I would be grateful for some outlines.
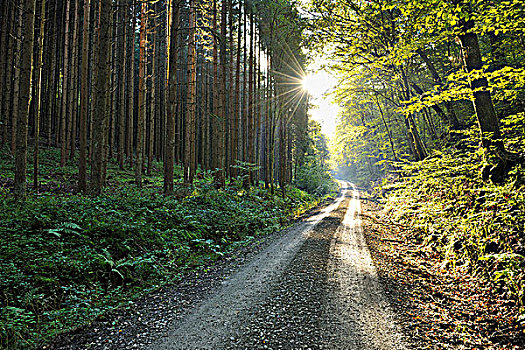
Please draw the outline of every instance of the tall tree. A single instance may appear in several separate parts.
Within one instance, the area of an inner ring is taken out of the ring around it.
[[[135,30],[137,17],[136,12],[135,0],[131,0],[131,18],[129,31],[129,80],[128,109],[127,128],[128,132],[127,139],[127,154],[130,167],[133,167],[134,127],[134,112],[135,108],[134,104],[135,82]]]
[[[109,116],[109,102],[111,67],[111,49],[112,35],[111,31],[112,15],[112,0],[99,0],[99,13],[95,49],[94,71],[93,116],[92,120],[93,128],[93,158],[91,170],[91,189],[93,194],[100,194],[105,183],[104,170],[106,158],[104,151],[107,140],[107,131]]]
[[[219,147],[219,136],[217,131],[219,127],[219,121],[218,119],[220,114],[219,105],[219,75],[218,71],[219,67],[218,62],[218,45],[217,14],[217,0],[212,0],[212,21],[213,43],[212,51],[213,71],[213,95],[212,130],[213,128],[212,137],[212,154],[211,156],[212,162],[211,166],[214,172],[216,178],[216,182],[220,184],[220,177],[218,170],[220,166],[219,161],[220,156]]]
[[[70,93],[68,85],[70,81],[69,77],[70,71],[69,53],[70,43],[70,6],[71,0],[67,0],[66,5],[66,18],[64,42],[64,56],[63,67],[62,90],[62,98],[60,118],[60,131],[61,153],[60,167],[65,166],[67,155],[67,146],[69,135],[67,128],[67,120],[71,118],[69,114],[68,94]]]
[[[128,45],[127,44],[129,21],[129,8],[132,4],[132,0],[128,0],[122,10],[122,20],[123,34],[119,41],[119,50],[122,54],[120,66],[121,67],[120,76],[120,82],[119,109],[119,114],[118,118],[119,122],[118,133],[118,147],[117,156],[120,169],[124,170],[125,157],[124,153],[125,147],[125,137],[126,115],[126,92],[128,85],[126,84],[127,80]]]
[[[511,167],[515,165],[518,161],[523,160],[522,156],[508,152],[505,148],[503,141],[498,117],[495,110],[488,84],[487,78],[482,77],[470,79],[470,86],[474,95],[473,104],[476,114],[478,123],[481,133],[481,142],[488,156],[496,156],[495,166],[491,164],[483,169],[483,176],[490,179],[495,182],[502,182],[506,176]],[[476,70],[481,71],[483,67],[482,57],[478,37],[474,30],[475,23],[472,16],[469,5],[459,0],[453,0],[453,3],[460,7],[464,12],[469,14],[470,19],[460,18],[459,23],[461,34],[458,36],[462,51],[462,59],[464,64],[465,70],[469,73]]]
[[[254,100],[255,90],[254,91],[255,83],[255,58],[254,54],[255,42],[255,34],[254,11],[253,7],[250,7],[250,43],[248,63],[248,107],[246,119],[247,121],[247,155],[246,160],[251,164],[255,164],[255,122],[255,116],[254,112],[255,108]],[[250,186],[253,182],[253,172],[250,171],[248,179]]]
[[[2,92],[0,94],[0,142],[6,142],[7,133],[8,115],[4,112],[7,108],[3,107],[8,104],[8,96],[7,92],[10,88],[8,72],[11,65],[10,59],[12,50],[10,50],[11,45],[10,32],[11,24],[14,22],[11,15],[15,12],[12,5],[12,2],[7,2],[2,15],[2,25],[0,35],[0,49],[4,54],[0,55],[0,86],[4,87]]]
[[[141,8],[141,21],[140,32],[139,55],[138,100],[137,136],[137,138],[135,172],[135,181],[137,186],[142,187],[142,177],[144,162],[144,148],[145,118],[146,110],[145,99],[146,95],[145,72],[146,56],[145,58],[146,40],[147,12],[147,3],[143,1]]]
[[[180,15],[181,5],[184,0],[172,0],[170,10],[171,14],[171,18],[169,34],[169,51],[168,62],[169,66],[168,73],[168,110],[166,124],[166,145],[164,167],[164,191],[167,195],[173,193],[175,153],[175,136],[177,109],[177,92],[178,94],[177,84],[178,44]]]
[[[18,110],[18,117],[16,129],[15,175],[15,184],[14,191],[17,198],[22,199],[26,196],[27,147],[27,134],[30,98],[32,70],[35,11],[35,0],[24,0],[22,9],[23,13],[21,26],[22,27],[23,39],[21,45],[20,70],[20,81]]]
[[[73,43],[71,59],[71,72],[70,76],[71,82],[68,104],[70,109],[70,114],[68,122],[68,129],[69,141],[66,148],[67,150],[66,154],[71,160],[74,159],[76,147],[77,135],[77,124],[78,102],[78,65],[79,61],[78,44],[78,34],[80,26],[80,14],[82,9],[79,5],[79,1],[75,1],[73,26],[72,43]]]
[[[227,101],[227,70],[228,72],[227,51],[227,0],[221,0],[221,7],[220,30],[219,70],[218,83],[219,85],[214,88],[218,88],[218,104],[217,127],[215,131],[217,135],[217,175],[216,177],[218,186],[224,186],[225,182],[225,175],[226,137]]]
[[[90,0],[84,0],[83,32],[82,41],[81,85],[80,100],[79,136],[79,190],[83,192],[87,192],[87,144],[88,122],[88,113],[89,93],[88,89],[89,69],[89,42],[90,12]]]
[[[11,128],[12,132],[11,143],[11,153],[15,155],[16,149],[17,135],[18,128],[17,124],[20,117],[18,114],[19,112],[20,95],[21,79],[20,75],[21,71],[21,65],[17,65],[16,62],[20,62],[23,58],[22,51],[22,40],[17,39],[22,37],[23,29],[23,25],[24,7],[18,7],[18,16],[16,38],[16,50],[13,56],[14,59],[12,63],[14,65],[13,80],[13,94],[12,98],[13,100],[12,105]]]
[[[242,38],[242,2],[239,1],[237,33],[237,39],[235,71],[235,90],[234,95],[231,96],[234,106],[231,112],[233,116],[231,142],[231,163],[233,166],[231,174],[233,178],[238,176],[237,164],[239,157],[239,137],[240,131],[239,129],[240,125],[239,121],[241,109],[240,104],[241,101],[240,96],[241,91],[240,88],[241,64],[241,52],[242,48],[241,44]]]
[[[191,184],[195,175],[196,169],[196,143],[195,145],[196,124],[196,42],[195,38],[196,24],[195,4],[194,0],[190,0],[189,5],[189,27],[188,50],[188,90],[186,106],[187,107],[186,118],[185,148],[184,167],[184,180],[186,184]]]
[[[45,30],[46,6],[46,0],[41,0],[40,17],[40,27],[38,39],[38,48],[37,61],[35,66],[36,70],[35,79],[36,86],[35,87],[35,102],[34,100],[35,108],[34,133],[34,143],[33,166],[33,186],[35,190],[38,190],[39,184],[38,180],[39,168],[39,149],[40,133],[41,111],[41,99],[43,87],[42,84],[42,72]]]

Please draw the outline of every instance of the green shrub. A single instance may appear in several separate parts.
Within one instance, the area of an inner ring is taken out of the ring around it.
[[[111,188],[104,195],[93,197],[76,194],[52,194],[30,195],[25,203],[18,203],[5,193],[0,194],[0,302],[0,347],[29,348],[43,344],[59,332],[70,329],[86,322],[127,300],[179,279],[183,272],[218,258],[231,249],[260,234],[271,232],[285,224],[290,217],[303,211],[318,202],[317,198],[297,189],[290,189],[285,200],[262,189],[239,190],[233,187],[219,191],[205,182],[189,191],[190,195],[182,198],[160,195],[157,188],[139,189],[133,186]]]
[[[388,192],[386,208],[395,219],[416,230],[420,243],[430,246],[439,251],[444,260],[444,267],[460,272],[465,269],[482,277],[495,284],[502,295],[515,301],[521,309],[521,313],[525,312],[525,237],[523,233],[525,226],[525,211],[524,172],[521,166],[515,169],[506,183],[499,185],[483,182],[480,175],[480,169],[483,162],[482,151],[467,152],[450,150],[446,152],[436,152],[426,160],[417,163],[401,164],[403,176],[394,183],[385,185],[382,190]]]

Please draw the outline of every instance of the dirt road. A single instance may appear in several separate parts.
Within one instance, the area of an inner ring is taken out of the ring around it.
[[[318,214],[292,227],[288,231],[230,276],[226,277],[218,289],[199,304],[167,333],[166,337],[148,347],[155,349],[406,349],[404,342],[394,323],[393,316],[382,290],[361,230],[359,193],[352,184],[343,182],[340,196],[328,207]]]

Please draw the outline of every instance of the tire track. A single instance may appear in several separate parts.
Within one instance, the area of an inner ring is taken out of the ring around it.
[[[152,349],[363,349],[367,350],[406,349],[404,342],[393,320],[393,315],[380,284],[361,230],[359,193],[351,183],[342,182],[341,194],[336,201],[322,212],[290,228],[287,233],[258,254],[254,259],[224,281],[220,289],[208,299],[196,307],[194,311],[160,343]]]

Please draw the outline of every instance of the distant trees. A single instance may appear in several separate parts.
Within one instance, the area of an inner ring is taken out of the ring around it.
[[[21,197],[25,193],[27,142],[34,143],[34,188],[38,186],[39,141],[60,150],[60,166],[64,166],[78,157],[78,190],[99,194],[105,186],[108,163],[115,162],[120,168],[131,167],[135,170],[135,184],[141,187],[146,167],[148,173],[162,161],[164,172],[164,193],[173,194],[175,167],[181,166],[185,184],[191,184],[198,172],[211,171],[217,186],[224,186],[228,179],[242,176],[246,185],[265,181],[271,187],[277,179],[283,188],[290,182],[293,171],[292,158],[300,157],[295,140],[305,139],[295,131],[295,119],[306,119],[306,100],[303,94],[289,93],[297,89],[305,60],[300,53],[301,35],[304,25],[293,5],[287,1],[216,0],[204,3],[191,0],[154,1],[70,0],[26,0],[22,7],[10,0],[0,10],[0,45],[5,55],[0,56],[0,79],[5,87],[0,94],[0,137],[9,143],[17,156],[16,188]],[[35,26],[35,8],[39,8],[38,19]]]

